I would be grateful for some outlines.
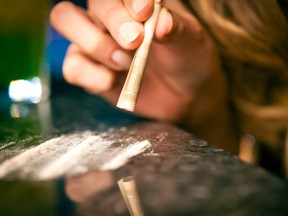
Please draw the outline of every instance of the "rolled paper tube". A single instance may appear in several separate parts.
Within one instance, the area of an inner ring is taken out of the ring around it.
[[[132,176],[128,176],[130,177],[126,177],[118,181],[118,184],[123,197],[129,211],[132,216],[142,216],[144,215],[143,211],[139,197],[137,190],[135,178]]]
[[[156,25],[161,8],[161,0],[154,0],[154,10],[152,14],[149,19],[145,22],[144,27],[144,38],[141,44],[138,48],[134,56],[123,87],[121,92],[117,103],[117,107],[124,109],[128,111],[134,111],[139,93],[143,75],[146,65],[149,53],[150,48],[154,33]]]

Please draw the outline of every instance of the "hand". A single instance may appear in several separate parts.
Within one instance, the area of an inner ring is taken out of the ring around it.
[[[200,23],[188,10],[181,1],[164,1],[159,17],[143,81],[136,107],[136,112],[142,115],[181,124],[201,135],[207,133],[207,129],[220,128],[230,128],[227,133],[232,130],[227,103],[227,90],[226,77],[221,69],[219,56],[211,39]],[[83,87],[88,91],[102,96],[112,103],[116,104],[132,59],[133,52],[140,44],[143,38],[143,23],[151,14],[153,10],[153,0],[109,0],[105,1],[97,0],[90,0],[86,11],[68,2],[62,2],[55,6],[51,13],[51,23],[55,28],[72,42],[67,53],[63,68],[64,76],[68,82]],[[214,140],[209,138],[214,133],[210,131],[206,140]],[[219,130],[214,137],[220,137]]]

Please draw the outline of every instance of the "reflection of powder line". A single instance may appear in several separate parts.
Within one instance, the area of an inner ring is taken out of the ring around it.
[[[33,148],[27,150],[14,157],[3,162],[0,166],[0,178],[3,177],[14,170],[15,170],[24,165],[28,162],[34,158],[39,156],[40,155],[45,153],[46,152],[45,149],[53,148],[57,146],[59,141],[61,137],[57,137],[59,138],[54,138],[47,141]]]
[[[125,164],[130,158],[139,154],[143,152],[152,146],[150,142],[147,140],[144,141],[135,143],[135,144],[130,145],[126,148],[123,149],[117,156],[106,162],[98,168],[101,170],[111,170],[116,169]]]
[[[45,180],[54,178],[59,176],[65,174],[66,171],[70,169],[76,164],[81,162],[81,157],[85,156],[86,152],[90,150],[89,146],[95,142],[98,142],[95,144],[99,144],[99,150],[98,148],[99,153],[103,152],[104,149],[109,146],[113,142],[104,142],[100,136],[89,136],[84,140],[58,159],[49,164],[45,167],[35,174],[35,178],[39,180]]]

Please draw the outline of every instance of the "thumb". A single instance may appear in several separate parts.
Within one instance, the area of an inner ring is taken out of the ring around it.
[[[188,41],[190,45],[198,43],[203,37],[205,35],[202,27],[200,23],[195,16],[194,16],[186,9],[182,11],[177,13],[177,12],[171,11],[166,8],[162,8],[160,13],[155,31],[155,40],[159,43],[164,43],[167,45],[176,46],[181,49],[181,45],[187,48]]]

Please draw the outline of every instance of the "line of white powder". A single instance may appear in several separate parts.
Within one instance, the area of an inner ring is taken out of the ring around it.
[[[33,148],[27,150],[14,157],[3,162],[0,167],[0,178],[4,177],[11,172],[18,169],[23,166],[31,160],[44,154],[47,152],[47,149],[56,149],[58,144],[58,141],[63,137],[58,137],[49,140]]]
[[[98,168],[101,170],[113,170],[118,168],[126,163],[131,158],[143,152],[152,146],[150,142],[147,140],[144,141],[129,145],[127,148],[122,149],[121,152],[114,157],[107,161],[102,165]]]
[[[108,142],[103,140],[100,136],[96,136],[92,135],[85,139],[79,144],[66,153],[56,160],[53,161],[49,164],[41,169],[40,172],[36,173],[35,178],[38,180],[43,180],[52,179],[60,176],[64,174],[68,170],[73,168],[77,163],[81,163],[81,158],[87,155],[87,154],[90,150],[89,145],[93,144],[94,146],[97,145],[97,149],[94,148],[95,151],[92,153],[96,155],[94,156],[99,156],[106,148],[112,144],[112,142]]]
[[[128,145],[129,146],[123,145],[116,147],[111,147],[113,143],[117,143],[117,140],[105,140],[99,135],[91,135],[91,131],[87,132],[79,133],[66,136],[62,136],[49,140],[14,157],[3,162],[0,166],[0,178],[4,178],[11,173],[21,176],[21,178],[32,178],[35,180],[44,180],[53,179],[68,173],[79,173],[79,169],[83,168],[86,172],[90,168],[102,170],[111,170],[116,169],[125,164],[132,157],[143,152],[153,145],[147,140]]]

